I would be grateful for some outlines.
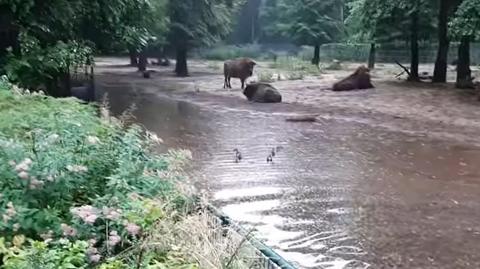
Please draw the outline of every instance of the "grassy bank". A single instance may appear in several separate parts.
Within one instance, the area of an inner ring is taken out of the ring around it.
[[[224,268],[233,266],[230,252],[210,242],[206,234],[210,228],[207,222],[193,210],[194,204],[190,196],[179,188],[180,167],[188,158],[188,152],[172,152],[158,156],[149,151],[152,145],[161,141],[153,135],[146,133],[136,126],[127,127],[109,116],[105,108],[98,109],[78,102],[73,99],[58,99],[25,92],[10,84],[0,80],[0,184],[2,189],[0,203],[0,254],[3,258],[0,268],[14,269],[29,268],[100,268],[104,269],[129,268]]]

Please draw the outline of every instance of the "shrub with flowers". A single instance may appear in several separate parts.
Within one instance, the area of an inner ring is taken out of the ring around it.
[[[141,253],[140,257],[148,257],[147,262],[139,262],[137,258],[124,257],[120,254],[138,247],[158,222],[185,210],[191,200],[176,189],[175,182],[175,173],[170,173],[173,166],[172,159],[180,159],[177,153],[158,157],[148,150],[150,144],[159,141],[150,134],[145,136],[140,128],[134,126],[127,128],[112,120],[98,117],[95,107],[82,104],[72,99],[56,99],[42,95],[13,92],[11,84],[7,90],[5,83],[0,83],[0,182],[0,239],[0,254],[3,258],[0,268],[132,268],[132,264],[156,264],[166,262],[171,255],[167,253],[159,255]],[[196,267],[185,257],[183,265]]]

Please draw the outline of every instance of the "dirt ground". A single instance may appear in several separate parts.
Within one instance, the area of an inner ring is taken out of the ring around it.
[[[285,115],[302,113],[302,109],[309,113],[317,114],[321,117],[363,122],[381,127],[404,132],[409,132],[437,138],[445,138],[473,144],[480,145],[476,135],[480,134],[480,104],[477,90],[456,90],[453,83],[455,76],[455,70],[450,65],[448,76],[449,84],[434,84],[427,82],[417,83],[404,81],[405,77],[395,78],[402,71],[398,66],[391,64],[377,64],[376,69],[372,71],[372,79],[376,89],[346,92],[333,92],[326,89],[336,81],[350,74],[360,63],[343,63],[343,70],[324,70],[316,76],[307,75],[301,80],[287,80],[275,81],[271,83],[282,93],[284,103],[294,106],[299,105],[299,111],[285,112]],[[176,78],[172,71],[172,67],[148,67],[154,71],[151,79],[145,81],[146,84],[157,83],[171,88],[173,94],[193,94],[198,100],[216,97],[233,97],[244,99],[240,86],[239,80],[232,79],[233,90],[223,89],[222,63],[213,61],[201,61],[195,60],[189,62],[191,76],[186,78]],[[258,74],[265,73],[271,74],[275,77],[288,75],[291,71],[285,70],[271,69],[268,62],[260,62],[253,75],[248,81],[258,81]],[[110,58],[99,58],[97,61],[99,65],[107,64],[122,67],[126,59]],[[135,69],[122,68],[114,71],[124,73],[120,80],[141,76]],[[434,69],[432,65],[420,65],[420,72],[430,72]],[[480,72],[477,68],[472,68],[474,76]]]

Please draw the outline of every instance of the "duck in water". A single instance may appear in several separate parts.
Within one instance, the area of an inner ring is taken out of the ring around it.
[[[271,151],[270,155],[273,157],[275,157],[276,153],[276,148],[272,148]]]
[[[233,151],[234,151],[235,155],[235,162],[237,163],[241,161],[242,160],[242,156],[240,151],[239,150],[235,148]]]

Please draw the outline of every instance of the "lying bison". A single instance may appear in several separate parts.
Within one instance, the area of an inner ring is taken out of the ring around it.
[[[253,84],[248,84],[243,93],[249,101],[261,103],[279,103],[282,101],[282,97],[278,90],[269,84],[263,83],[251,83]]]
[[[335,91],[348,91],[358,89],[365,89],[374,88],[374,87],[371,83],[369,70],[366,66],[361,66],[357,68],[355,72],[346,78],[334,84],[332,90]]]
[[[224,84],[224,88],[232,88],[230,82],[231,78],[240,78],[242,85],[243,90],[245,86],[245,82],[248,77],[252,76],[254,67],[256,64],[254,61],[248,58],[238,58],[240,59],[231,60],[224,63],[224,73],[225,79]]]

